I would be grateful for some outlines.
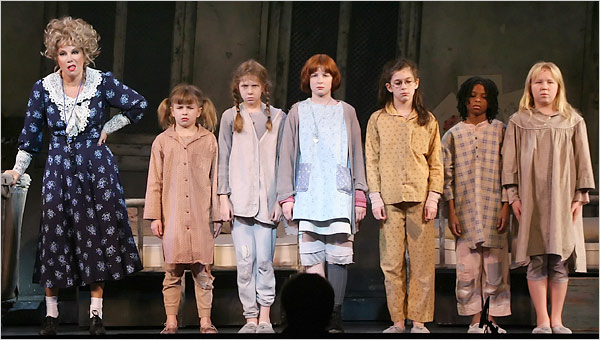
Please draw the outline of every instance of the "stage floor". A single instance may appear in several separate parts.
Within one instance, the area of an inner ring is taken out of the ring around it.
[[[150,337],[164,337],[159,335],[161,327],[151,328],[129,327],[121,327],[119,328],[111,327],[106,330],[109,337],[121,337],[126,338],[133,337],[137,338],[141,337],[145,338]],[[344,328],[347,335],[354,334],[372,334],[376,337],[385,336],[380,332],[390,325],[389,323],[379,322],[344,322]],[[26,338],[38,336],[39,327],[35,326],[2,326],[1,333],[1,337],[13,337]],[[462,326],[440,326],[432,323],[426,325],[433,335],[424,337],[435,337],[435,333],[441,335],[446,334],[453,339],[462,333],[466,336],[466,327]],[[59,337],[80,338],[80,337],[89,336],[88,330],[73,324],[59,326]],[[185,338],[190,337],[196,337],[200,334],[198,328],[194,327],[180,328],[179,333],[176,337],[180,336]],[[526,334],[531,334],[532,327],[505,327],[509,335]],[[574,330],[575,337],[598,338],[598,330]],[[223,326],[218,328],[220,334],[236,334],[240,327]],[[282,332],[283,326],[275,326],[275,332]]]

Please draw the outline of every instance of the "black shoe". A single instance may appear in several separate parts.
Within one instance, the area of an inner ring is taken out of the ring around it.
[[[341,312],[342,306],[340,305],[335,305],[333,311],[329,326],[328,325],[327,331],[330,333],[344,333],[344,331],[342,327],[342,310]]]
[[[90,330],[90,335],[105,335],[106,333],[102,320],[99,316],[97,311],[92,311],[93,316],[90,321],[90,325],[89,332]]]
[[[39,333],[42,336],[53,336],[57,335],[58,319],[47,315],[42,324],[42,327]]]

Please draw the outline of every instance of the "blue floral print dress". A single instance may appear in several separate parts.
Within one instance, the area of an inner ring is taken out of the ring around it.
[[[146,100],[134,90],[129,88],[114,77],[110,72],[104,73],[87,67],[85,81],[76,99],[64,96],[62,80],[58,71],[53,73],[35,83],[28,101],[24,127],[19,138],[19,149],[31,154],[39,153],[42,143],[43,128],[47,124],[50,134],[48,156],[43,177],[41,224],[33,280],[46,288],[63,288],[90,284],[98,281],[117,280],[142,268],[129,223],[119,172],[112,153],[105,143],[98,147],[97,143],[111,107],[119,108],[130,122],[139,122],[147,105]]]

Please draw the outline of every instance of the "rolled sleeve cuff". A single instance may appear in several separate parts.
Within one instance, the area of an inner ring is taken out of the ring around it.
[[[429,191],[427,199],[425,203],[425,206],[430,207],[437,207],[439,199],[441,196],[441,194],[433,191]]]
[[[295,202],[294,196],[289,196],[289,197],[279,202],[281,206],[282,205],[285,203],[290,202]]]
[[[355,206],[357,207],[361,207],[366,208],[367,206],[367,201],[365,193],[361,190],[355,190]]]
[[[506,193],[508,197],[508,203],[511,205],[516,201],[520,200],[520,197],[518,191],[518,187],[515,185],[506,188]]]
[[[372,192],[368,194],[371,202],[372,207],[375,208],[383,207],[384,205],[384,201],[383,201],[380,193],[378,192]]]
[[[575,195],[573,199],[573,202],[582,202],[582,204],[588,204],[590,201],[589,192],[586,190],[576,190]]]

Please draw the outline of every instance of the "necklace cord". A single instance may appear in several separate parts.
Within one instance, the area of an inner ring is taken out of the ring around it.
[[[323,117],[325,114],[325,110],[330,102],[333,100],[333,97],[330,97],[330,98],[326,104],[323,106],[325,106],[323,114],[321,117],[321,118],[317,124],[317,122],[314,114],[314,110],[313,106],[309,107],[311,108],[311,114],[312,116],[315,129],[315,133],[313,135],[313,140],[315,144],[318,143],[319,140],[318,123],[320,123],[323,118]],[[311,102],[312,104],[317,104],[317,103],[312,102],[312,99]],[[320,104],[318,104],[318,105],[322,105]]]

